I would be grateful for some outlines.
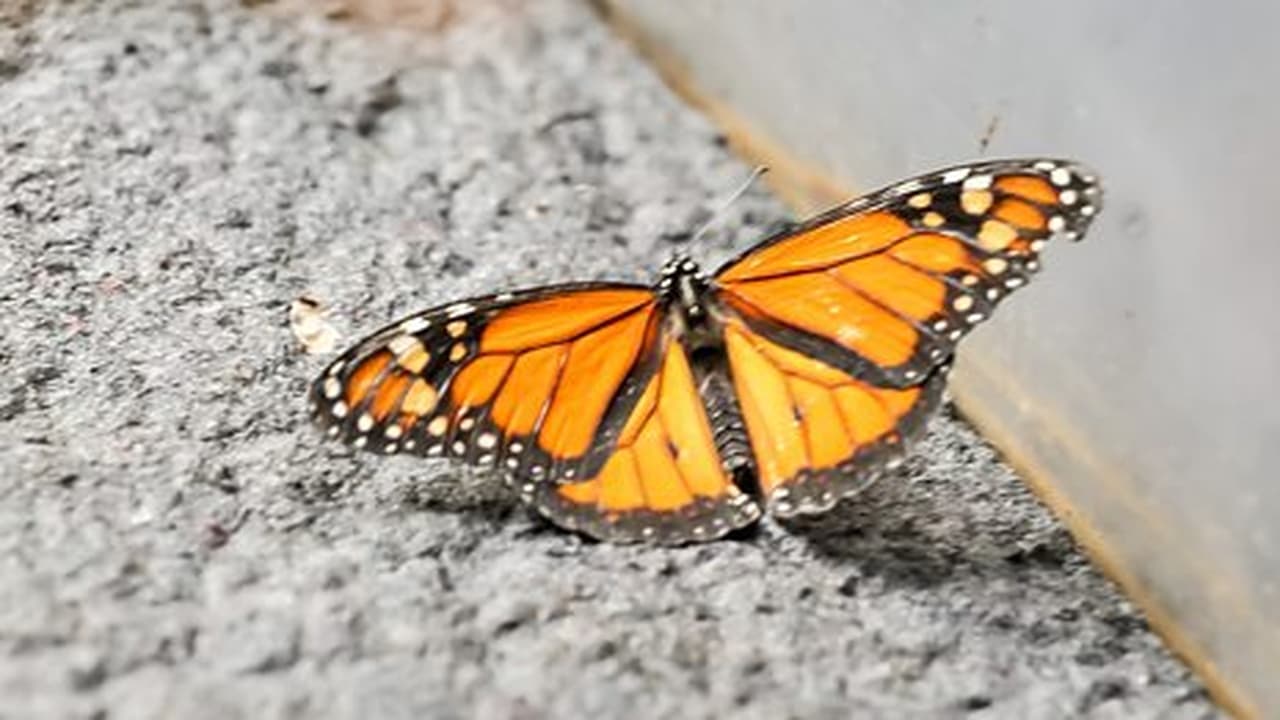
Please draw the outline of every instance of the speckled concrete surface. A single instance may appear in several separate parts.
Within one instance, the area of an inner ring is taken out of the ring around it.
[[[421,460],[354,455],[308,427],[303,390],[325,358],[301,354],[285,322],[289,300],[306,291],[328,302],[345,340],[418,307],[495,288],[574,279],[647,277],[746,173],[703,119],[681,104],[583,5],[559,1],[470,5],[437,33],[404,34],[236,3],[8,3],[0,13],[0,702],[0,718],[547,717],[1030,717],[1199,718],[1217,714],[1195,681],[978,436],[945,411],[903,473],[814,524],[765,527],[746,539],[681,549],[600,546],[550,528],[511,503],[494,479]],[[716,261],[786,215],[759,189],[734,206],[728,225],[690,250]]]

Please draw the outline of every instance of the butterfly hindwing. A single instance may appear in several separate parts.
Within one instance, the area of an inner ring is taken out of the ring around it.
[[[660,316],[652,291],[629,285],[584,284],[552,287],[461,302],[412,315],[377,332],[335,360],[312,385],[313,414],[324,428],[358,447],[385,454],[406,453],[457,458],[476,465],[500,468],[517,477],[556,482],[595,472],[603,461],[630,403],[635,403],[640,383],[657,361],[656,341]]]
[[[717,271],[718,299],[754,327],[798,349],[827,348],[819,357],[878,385],[907,388],[924,380],[933,369],[949,361],[956,343],[976,324],[989,317],[994,307],[1038,270],[1040,249],[1055,234],[1078,240],[1101,207],[1101,191],[1092,173],[1065,160],[1013,160],[987,162],[930,173],[865,196],[765,241]],[[785,330],[790,340],[769,330]]]
[[[892,469],[904,457],[907,444],[917,437],[941,397],[946,367],[937,368],[924,382],[904,388],[878,387],[807,355],[777,344],[736,319],[726,325],[726,346],[732,379],[753,452],[760,494],[772,514],[783,516],[827,510],[838,500],[862,490],[887,469]]]
[[[736,486],[730,473],[724,467],[684,344],[670,338],[663,338],[660,365],[647,381],[638,401],[631,406],[611,453],[595,476],[557,485],[529,482],[519,489],[539,511],[560,525],[615,542],[645,541],[669,544],[713,539],[757,520],[761,513],[756,503]]]

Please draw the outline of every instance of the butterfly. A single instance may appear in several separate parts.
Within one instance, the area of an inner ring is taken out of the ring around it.
[[[765,511],[781,517],[825,511],[899,465],[940,399],[957,342],[1038,270],[1041,250],[1053,238],[1080,239],[1101,207],[1102,192],[1094,173],[1068,160],[991,160],[932,172],[860,197],[765,239],[708,275],[684,254],[672,257],[653,286],[606,282],[562,284],[469,299],[415,313],[376,332],[342,354],[324,370],[309,390],[313,416],[329,434],[376,453],[445,457],[502,472],[524,501],[559,526],[607,541],[675,544],[716,539],[759,520]]]

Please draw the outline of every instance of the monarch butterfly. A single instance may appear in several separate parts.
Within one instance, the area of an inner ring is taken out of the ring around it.
[[[898,465],[940,398],[956,342],[1038,269],[1041,249],[1052,236],[1080,240],[1101,205],[1101,190],[1093,173],[1067,160],[993,160],[939,170],[858,198],[764,240],[708,275],[683,254],[668,260],[654,286],[601,282],[565,284],[475,298],[415,313],[367,337],[329,364],[309,392],[314,416],[329,434],[371,451],[447,457],[503,471],[522,499],[554,523],[599,539],[673,544],[714,539],[758,520],[764,508],[778,516],[821,512]]]

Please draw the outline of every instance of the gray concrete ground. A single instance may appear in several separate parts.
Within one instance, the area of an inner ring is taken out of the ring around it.
[[[683,105],[583,6],[569,2],[472,4],[438,33],[396,34],[339,20],[286,18],[269,6],[180,2],[6,3],[0,14],[0,554],[0,718],[408,717],[1207,717],[1217,713],[1193,677],[1165,651],[1136,611],[1080,556],[1068,536],[971,429],[945,412],[904,473],[820,521],[702,547],[666,549],[596,545],[546,526],[515,506],[493,479],[422,460],[354,455],[308,426],[303,388],[325,359],[300,353],[286,322],[287,303],[305,290],[330,303],[345,341],[414,308],[487,290],[575,278],[645,278],[746,172],[703,119]],[[734,207],[728,226],[691,250],[717,260],[785,216],[759,189]]]

